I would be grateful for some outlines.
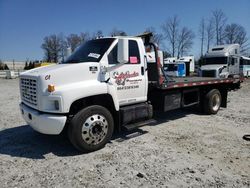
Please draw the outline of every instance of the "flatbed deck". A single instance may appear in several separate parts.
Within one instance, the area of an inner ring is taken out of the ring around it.
[[[177,88],[188,87],[201,86],[213,84],[231,83],[236,83],[236,79],[232,78],[221,78],[203,77],[171,77],[171,81],[163,83],[160,88],[163,89],[168,89]],[[238,78],[237,81],[239,81]]]

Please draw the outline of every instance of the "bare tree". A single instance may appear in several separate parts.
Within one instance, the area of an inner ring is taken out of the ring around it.
[[[214,20],[210,19],[207,24],[205,29],[205,33],[207,46],[207,51],[209,50],[210,46],[211,43],[214,37],[214,32],[213,21]]]
[[[194,32],[186,27],[183,27],[180,31],[179,35],[178,36],[177,43],[178,41],[177,50],[177,58],[178,58],[188,52],[188,50],[192,47],[193,43],[193,40],[195,36]]]
[[[92,39],[101,38],[104,36],[102,31],[101,30],[97,30],[97,31],[93,33],[92,38]]]
[[[50,62],[52,61],[52,55],[51,48],[52,44],[50,39],[48,38],[50,37],[45,37],[44,40],[43,45],[42,43],[41,47],[44,51],[44,57],[45,61]]]
[[[224,30],[225,25],[227,20],[226,16],[222,10],[216,10],[212,12],[214,24],[215,31],[216,37],[216,44],[218,45],[223,44]]]
[[[153,33],[152,42],[153,42],[159,45],[159,46],[163,46],[163,40],[164,38],[162,34],[156,32],[156,31],[154,27],[150,27],[146,28],[144,32],[146,33],[147,32],[152,32]]]
[[[250,59],[250,49],[247,49],[249,50],[245,52],[245,55],[249,57]]]
[[[201,58],[203,55],[204,44],[205,38],[205,26],[206,28],[205,20],[206,19],[202,18],[200,23],[199,30],[199,34],[201,42]]]
[[[62,37],[63,36],[52,34],[54,35],[47,36],[45,37],[43,42],[41,46],[41,47],[44,51],[45,55],[45,60],[49,62],[58,62],[60,57],[64,56],[63,55],[64,47],[64,41]]]
[[[172,58],[173,57],[174,57],[176,53],[178,33],[179,21],[178,17],[176,16],[173,17],[169,19],[164,23],[163,22],[162,28],[164,35],[165,39],[170,43],[172,53],[171,51]]]
[[[0,70],[4,70],[4,64],[0,58]]]
[[[112,36],[127,36],[127,33],[125,31],[119,30],[115,28],[110,32],[111,37]]]
[[[226,26],[225,31],[226,43],[236,43],[240,44],[242,53],[246,53],[249,49],[249,45],[246,31],[244,27],[238,24],[231,24]]]
[[[72,52],[80,45],[82,41],[81,36],[79,36],[76,34],[70,34],[67,38],[66,36],[67,43],[67,47],[70,47],[72,51]]]
[[[225,39],[224,39],[226,44],[231,44],[236,43],[240,44],[241,48],[241,52],[243,52],[247,51],[249,44],[247,43],[248,41],[247,34],[244,27],[238,24],[234,23],[232,24],[230,24],[226,25],[225,30]]]
[[[57,34],[58,38],[60,47],[59,48],[59,57],[57,63],[59,60],[60,57],[63,62],[64,60],[65,54],[67,47],[67,43],[66,39],[62,33],[61,32],[58,36]]]
[[[89,40],[90,40],[90,36],[88,32],[81,32],[79,35],[75,34],[70,34],[67,38],[66,36],[67,43],[67,47],[70,47],[72,51],[72,52],[79,46],[83,43]],[[98,35],[100,34],[99,32]]]
[[[0,60],[0,70],[9,70],[9,69],[8,65],[3,63],[1,59]]]
[[[87,32],[81,32],[80,35],[81,39],[81,43],[83,43],[91,39],[90,34]]]

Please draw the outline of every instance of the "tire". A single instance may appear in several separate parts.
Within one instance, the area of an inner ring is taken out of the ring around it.
[[[215,89],[213,89],[207,93],[204,100],[203,108],[205,113],[210,115],[211,114],[217,114],[218,110],[219,111],[221,104],[222,99],[219,90]]]
[[[101,106],[95,105],[93,105],[85,108],[78,112],[72,119],[68,128],[68,135],[69,139],[75,148],[82,152],[89,152],[98,150],[104,147],[106,144],[111,138],[113,133],[114,127],[114,123],[113,118],[110,112],[105,108]]]

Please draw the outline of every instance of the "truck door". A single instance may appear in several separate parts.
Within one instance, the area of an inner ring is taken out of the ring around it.
[[[239,59],[236,57],[230,57],[229,69],[229,73],[230,75],[239,74]]]
[[[121,106],[134,103],[146,101],[147,99],[147,75],[145,72],[144,61],[145,61],[144,57],[140,51],[136,40],[128,40],[129,49],[129,62],[120,66],[110,71],[110,78],[109,82],[115,87],[119,103]],[[109,68],[110,67],[114,66],[119,63],[117,61],[117,44],[110,52],[108,55]]]

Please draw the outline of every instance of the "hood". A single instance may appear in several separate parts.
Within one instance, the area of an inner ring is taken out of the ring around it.
[[[48,84],[52,84],[57,86],[55,87],[59,87],[62,85],[66,85],[75,82],[81,82],[87,80],[96,80],[99,78],[99,74],[100,68],[99,63],[93,62],[87,62],[87,63],[65,64],[59,64],[48,66],[36,68],[22,73],[20,77],[32,77],[38,79],[36,80],[40,80],[40,84],[44,86],[46,88]]]
[[[201,66],[201,68],[199,69],[204,70],[217,70],[227,65],[223,64],[220,64],[216,65],[218,64],[214,64],[212,65],[205,65]]]

